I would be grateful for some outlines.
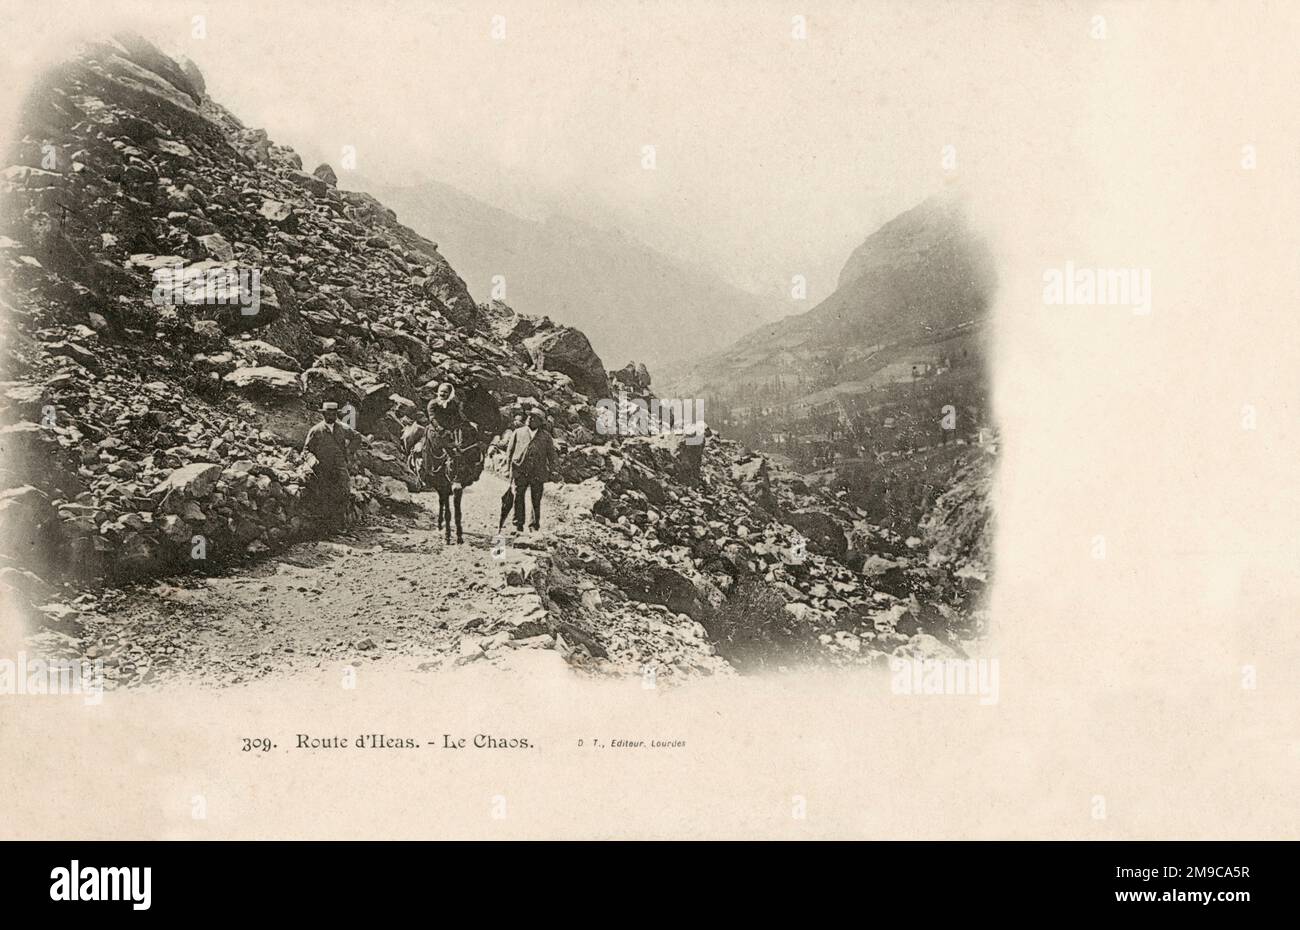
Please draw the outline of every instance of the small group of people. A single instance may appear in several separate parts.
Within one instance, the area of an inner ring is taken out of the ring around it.
[[[558,454],[543,411],[537,407],[532,407],[516,415],[514,427],[509,433],[505,448],[505,458],[509,473],[510,486],[502,496],[498,532],[503,531],[507,517],[513,512],[513,521],[516,532],[522,533],[525,527],[527,502],[531,502],[532,519],[527,524],[532,531],[540,531],[540,514],[545,482],[553,477],[558,461]]]
[[[410,466],[424,486],[439,492],[438,527],[445,528],[447,542],[451,543],[451,527],[454,519],[457,543],[462,542],[461,507],[462,491],[480,476],[486,449],[480,440],[478,425],[468,418],[452,384],[441,383],[429,403],[401,431],[401,445]],[[541,530],[541,503],[546,481],[553,479],[559,458],[545,412],[533,405],[516,413],[512,426],[502,438],[509,485],[502,497],[498,533],[503,533],[507,519],[512,516],[516,533]],[[339,404],[326,401],[319,411],[323,419],[309,430],[304,447],[316,460],[308,490],[311,506],[323,531],[330,533],[348,529],[354,523],[351,495],[351,464],[362,441],[361,434],[341,420]]]

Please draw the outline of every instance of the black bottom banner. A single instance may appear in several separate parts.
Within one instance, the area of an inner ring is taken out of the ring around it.
[[[736,904],[780,907],[783,897],[795,908],[859,896],[924,905],[927,914],[968,913],[976,902],[1005,914],[1092,911],[1183,917],[1193,911],[1230,920],[1262,905],[1269,910],[1295,907],[1293,843],[1208,842],[973,842],[536,844],[381,842],[11,842],[3,847],[8,905],[79,917],[115,914],[119,917],[176,916],[374,916],[378,901],[421,909],[443,899],[456,907],[475,902],[536,911],[543,899],[573,898],[575,903],[655,901],[654,909],[712,894],[730,911]]]

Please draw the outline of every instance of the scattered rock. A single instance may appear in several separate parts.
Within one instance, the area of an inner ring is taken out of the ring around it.
[[[222,380],[232,385],[248,396],[269,399],[295,398],[302,395],[303,388],[298,375],[294,372],[268,366],[238,368],[225,375]]]

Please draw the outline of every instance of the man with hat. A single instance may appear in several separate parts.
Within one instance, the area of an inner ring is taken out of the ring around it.
[[[525,520],[525,500],[531,498],[532,508],[531,530],[540,530],[540,507],[545,481],[550,478],[557,464],[558,456],[550,434],[544,427],[545,419],[543,412],[535,406],[527,411],[525,424],[513,431],[507,444],[506,457],[509,465],[514,508],[514,524],[517,532],[523,532]]]
[[[503,433],[493,441],[494,449],[500,449],[508,443],[514,431],[525,425],[525,418],[522,408],[514,413],[511,426],[507,427]],[[501,498],[501,503],[498,530],[498,536],[503,530],[507,519],[513,512],[514,493],[512,485],[508,485]]]
[[[339,407],[336,402],[324,402],[320,410],[323,420],[312,427],[307,435],[304,450],[311,453],[316,459],[312,474],[318,522],[330,532],[348,528],[351,520],[350,476],[349,465],[353,452],[360,443],[360,434],[338,419]]]

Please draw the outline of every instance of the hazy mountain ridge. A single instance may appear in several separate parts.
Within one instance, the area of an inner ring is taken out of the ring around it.
[[[818,481],[845,492],[875,520],[899,527],[916,524],[958,472],[967,473],[965,445],[991,436],[986,365],[986,325],[995,285],[992,256],[956,192],[943,192],[883,224],[848,256],[834,293],[807,312],[751,331],[721,353],[665,373],[663,391],[704,398],[710,423],[744,444],[777,454]]]
[[[809,311],[751,330],[726,349],[694,365],[676,366],[673,380],[706,385],[711,377],[721,383],[736,373],[762,367],[787,353],[798,352],[810,363],[825,350],[906,347],[922,350],[941,342],[963,327],[982,322],[989,306],[994,282],[991,254],[971,228],[960,199],[953,193],[932,197],[880,227],[849,256],[839,276],[836,291]]]
[[[451,186],[435,181],[407,187],[372,185],[371,192],[396,211],[403,221],[435,241],[458,269],[477,300],[493,297],[494,277],[504,278],[506,302],[526,313],[545,316],[585,331],[600,356],[613,365],[633,359],[655,366],[696,358],[719,349],[755,323],[779,319],[783,304],[738,289],[706,269],[679,261],[628,235],[556,213],[543,220],[526,219],[486,203]]]

